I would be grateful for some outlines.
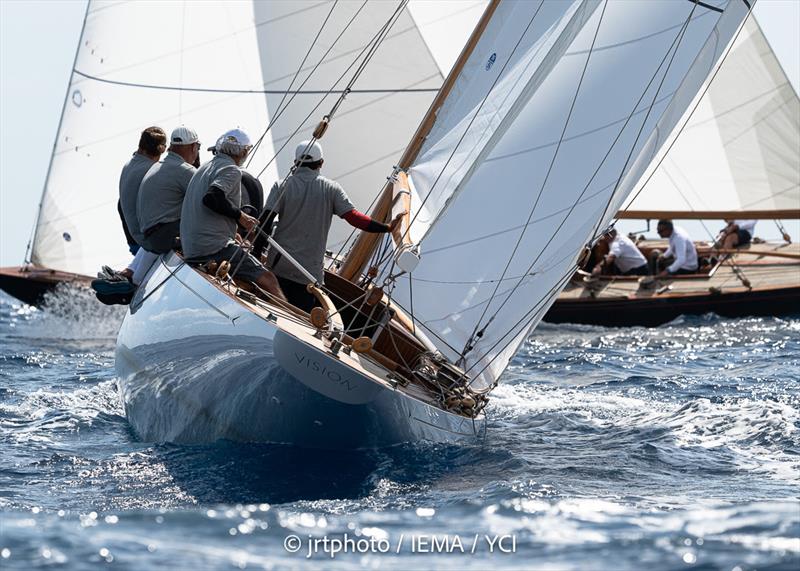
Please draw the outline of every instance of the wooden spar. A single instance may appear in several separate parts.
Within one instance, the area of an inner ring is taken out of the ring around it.
[[[398,165],[402,169],[409,168],[417,156],[436,119],[437,114],[453,87],[462,70],[481,37],[501,0],[491,0],[447,77],[406,149]],[[362,231],[338,272],[339,275],[351,282],[358,279],[379,241],[381,235]],[[370,215],[374,220],[386,222],[392,205],[393,184],[387,183]]]
[[[693,220],[710,219],[800,219],[800,209],[782,209],[778,210],[748,210],[716,211],[705,210],[685,211],[632,210],[624,210],[617,212],[616,219],[632,219],[641,220],[664,219]]]
[[[402,213],[403,215],[400,223],[393,232],[393,238],[397,247],[412,244],[408,230],[411,222],[411,197],[407,174],[401,171],[397,175],[397,181],[393,183],[392,218]]]
[[[711,253],[718,254],[746,255],[762,257],[776,257],[789,259],[800,260],[800,254],[795,254],[786,252],[770,251],[755,251],[739,249],[715,249],[710,251]]]

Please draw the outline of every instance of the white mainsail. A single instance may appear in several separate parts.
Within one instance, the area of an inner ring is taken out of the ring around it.
[[[769,210],[797,209],[800,204],[800,162],[796,156],[800,145],[800,101],[755,19],[749,18],[710,87],[697,106],[691,118],[657,170],[640,191],[635,190],[624,209],[635,211],[694,211]]]
[[[342,89],[349,76],[336,85],[335,80],[352,64],[401,2],[326,1],[318,2],[189,1],[135,2],[90,1],[42,199],[30,261],[45,267],[91,276],[102,264],[123,265],[129,258],[116,209],[119,171],[136,148],[140,131],[153,124],[168,131],[181,124],[193,127],[207,147],[223,132],[238,125],[255,137],[264,131],[288,88],[303,91],[293,98],[251,159],[250,172],[259,173],[266,189],[290,168],[294,142],[306,136],[339,94],[324,95],[329,90]],[[371,186],[384,178],[442,82],[441,57],[424,38],[426,25],[417,25],[406,6],[336,116],[336,126],[325,139],[326,174],[341,181],[359,208],[366,210],[377,189]],[[474,0],[446,3],[427,27],[439,34],[445,24],[450,42],[464,43],[477,4]],[[269,161],[298,126],[299,130],[274,163]],[[331,245],[347,234],[341,224],[331,232]],[[308,57],[294,84],[290,82],[307,52]]]
[[[447,99],[428,138],[410,170],[415,217],[410,235],[421,243],[422,259],[413,274],[399,276],[393,295],[412,314],[446,357],[460,362],[475,379],[475,388],[492,386],[529,330],[540,320],[573,270],[578,251],[608,222],[673,131],[719,61],[750,9],[742,0],[702,4],[676,1],[643,2],[586,0],[570,2],[501,2],[457,80],[453,97]],[[384,276],[397,271],[387,266]]]

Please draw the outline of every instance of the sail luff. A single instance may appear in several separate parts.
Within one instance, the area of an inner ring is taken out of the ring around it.
[[[39,223],[49,184],[54,160],[65,113],[74,76],[78,58],[83,40],[87,20],[93,0],[87,0],[87,3],[75,52],[68,82],[66,88],[58,125],[56,131],[40,199],[37,209],[36,218],[34,224],[34,234],[26,252],[25,263],[29,263],[37,264],[39,259],[37,252],[37,243],[39,236]]]
[[[491,0],[440,89],[405,150],[398,164],[400,168],[405,169],[415,160],[436,119],[436,114],[447,97],[499,4],[501,0]],[[381,239],[379,235],[361,231],[338,272],[343,278],[352,281],[358,278]],[[373,219],[385,222],[391,207],[393,185],[387,183],[383,189],[378,200],[370,214]]]

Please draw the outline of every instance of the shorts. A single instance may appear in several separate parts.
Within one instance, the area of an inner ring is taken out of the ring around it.
[[[186,261],[190,263],[204,263],[212,261],[219,263],[223,261],[229,261],[231,265],[229,274],[233,277],[251,282],[256,282],[262,274],[269,271],[251,255],[243,250],[236,244],[229,244],[221,250],[213,255],[194,258]],[[238,270],[234,271],[238,265]]]
[[[159,224],[147,230],[142,241],[142,246],[149,251],[160,254],[167,253],[173,249],[177,238],[180,234],[180,220]]]
[[[752,238],[752,237],[749,231],[741,229],[737,230],[738,238],[738,246],[742,246],[750,243]]]
[[[279,284],[287,299],[291,304],[309,313],[315,306],[319,305],[315,296],[307,291],[307,285],[302,284],[286,278],[276,276],[278,280]]]

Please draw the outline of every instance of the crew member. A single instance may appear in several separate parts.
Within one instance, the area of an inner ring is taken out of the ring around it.
[[[750,243],[754,234],[754,230],[757,220],[724,220],[727,224],[725,228],[721,231],[717,239],[716,244],[723,249],[731,249],[743,246]]]
[[[263,228],[267,231],[271,228],[274,217],[278,217],[275,241],[321,284],[325,282],[323,268],[325,248],[333,214],[341,217],[352,226],[368,232],[379,233],[391,232],[400,222],[403,212],[388,224],[373,220],[368,216],[357,211],[341,186],[336,182],[322,176],[320,170],[324,162],[322,146],[316,142],[304,141],[297,145],[295,152],[295,163],[298,167],[282,188],[277,181],[272,187],[261,220]],[[309,312],[317,301],[306,289],[308,278],[274,248],[269,252],[268,265],[276,275],[291,304]],[[254,244],[254,254],[259,257],[265,244],[265,237],[260,233]]]
[[[145,175],[166,149],[166,133],[159,127],[152,126],[146,129],[141,133],[137,150],[123,168],[119,180],[119,198],[117,206],[128,246],[134,258],[126,269],[120,272],[104,265],[97,279],[92,281],[91,286],[95,291],[99,300],[106,304],[125,304],[129,303],[138,284],[157,256],[140,247],[143,239],[137,216],[137,206],[139,187]]]
[[[657,273],[659,277],[667,277],[675,275],[690,274],[696,273],[698,269],[698,258],[695,246],[688,234],[684,229],[674,226],[671,220],[662,219],[658,221],[657,230],[659,236],[669,240],[669,248],[662,254],[657,250],[651,251],[651,259],[654,263],[654,273],[666,265],[666,268]]]
[[[214,158],[199,168],[189,183],[183,203],[180,220],[181,247],[186,260],[191,263],[230,261],[233,276],[253,283],[279,299],[285,300],[275,276],[237,244],[237,223],[249,230],[258,223],[257,219],[241,211],[241,172],[239,167],[244,161],[252,147],[249,137],[241,130],[235,129],[227,132],[218,139]]]
[[[647,275],[648,271],[647,260],[632,240],[626,236],[620,234],[612,227],[601,239],[609,245],[609,254],[593,268],[592,275],[596,276],[604,273],[619,275]]]
[[[163,160],[151,166],[142,180],[138,194],[137,211],[139,224],[143,235],[142,246],[150,252],[161,254],[168,252],[173,248],[176,239],[180,234],[180,219],[183,200],[189,183],[197,169],[192,165],[198,160],[200,145],[196,132],[189,128],[183,126],[177,128],[171,133],[169,151]]]

